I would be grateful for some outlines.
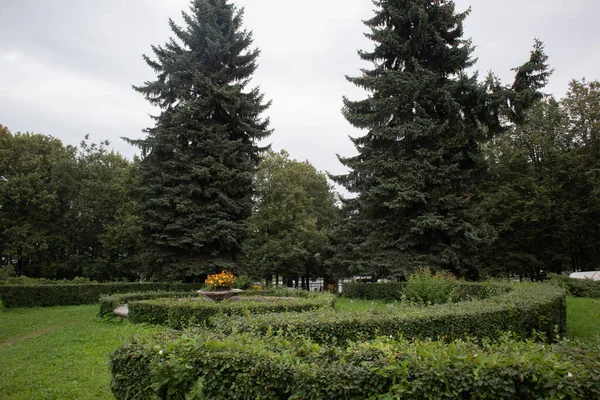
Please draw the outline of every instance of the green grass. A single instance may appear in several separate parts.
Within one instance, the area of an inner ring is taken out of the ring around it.
[[[104,321],[97,318],[98,305],[87,305],[87,306],[0,310],[0,400],[24,399],[111,399],[108,354],[120,345],[123,339],[129,338],[136,334],[149,334],[161,331],[164,328],[130,324],[125,321]]]
[[[567,337],[572,340],[579,340],[587,342],[600,341],[600,299],[596,299],[567,297]]]

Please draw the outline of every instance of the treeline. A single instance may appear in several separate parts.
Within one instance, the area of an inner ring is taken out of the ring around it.
[[[488,176],[476,201],[491,232],[491,238],[478,255],[479,276],[515,276],[540,279],[550,272],[597,269],[600,250],[600,82],[572,81],[565,97],[559,100],[549,97],[537,102],[521,125],[514,125],[485,146]],[[69,280],[77,276],[103,281],[151,278],[151,269],[144,264],[140,249],[142,238],[135,192],[137,159],[131,161],[107,148],[108,141],[97,145],[84,140],[78,148],[63,145],[60,140],[42,134],[12,133],[3,126],[0,131],[0,261],[3,267],[11,266],[18,275]],[[247,223],[248,235],[243,244],[243,255],[235,269],[256,279],[272,277],[293,279],[295,285],[307,286],[310,278],[323,275],[330,279],[353,275],[380,276],[377,264],[348,260],[348,247],[360,243],[359,228],[345,207],[339,208],[335,192],[325,176],[309,163],[292,160],[287,152],[269,152],[264,154],[254,179],[255,189],[253,212]],[[356,233],[352,237],[340,235],[340,231]],[[189,280],[190,276],[181,275],[170,278]]]
[[[321,275],[327,280],[347,276],[402,279],[423,266],[446,270],[474,280],[490,275],[542,278],[546,273],[597,268],[600,239],[600,82],[573,81],[565,98],[557,101],[542,94],[552,72],[542,42],[536,39],[528,60],[514,69],[514,81],[505,85],[491,72],[482,80],[471,70],[475,63],[471,41],[463,38],[463,24],[470,11],[458,12],[453,1],[376,2],[373,18],[364,21],[374,48],[359,53],[359,57],[372,65],[348,80],[368,93],[362,100],[343,99],[343,116],[364,134],[351,138],[357,155],[339,158],[348,173],[329,177],[352,195],[338,201],[325,175],[306,162],[291,160],[286,152],[274,153],[260,144],[272,133],[266,112],[271,104],[258,87],[249,88],[259,58],[250,31],[243,28],[243,11],[230,2],[192,0],[182,26],[170,23],[173,38],[165,44],[152,46],[152,55],[143,57],[157,77],[133,88],[161,111],[142,139],[128,141],[141,149],[140,158],[130,161],[100,145],[84,141],[79,148],[63,145],[59,140],[42,135],[0,132],[0,252],[1,276],[9,273],[48,278],[86,277],[97,280],[134,279],[196,281],[223,269],[254,278],[286,277],[307,288],[310,278]]]
[[[551,97],[539,102],[528,113],[522,125],[513,127],[492,141],[485,150],[490,166],[490,178],[481,196],[480,202],[486,218],[494,229],[495,238],[482,252],[480,259],[482,268],[495,275],[517,275],[537,279],[550,272],[597,270],[600,257],[600,81],[573,80],[566,95],[558,101]]]
[[[138,257],[139,233],[136,205],[131,192],[135,179],[134,164],[120,155],[107,149],[108,143],[94,144],[85,139],[78,148],[64,145],[60,140],[43,134],[11,133],[6,127],[0,126],[0,264],[5,270],[4,275],[8,275],[8,270],[19,275],[59,279],[71,279],[77,276],[104,281],[121,279],[128,280],[139,278],[140,262]]]

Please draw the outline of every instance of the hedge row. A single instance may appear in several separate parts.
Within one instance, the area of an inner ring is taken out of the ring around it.
[[[374,300],[402,300],[407,284],[406,282],[370,283],[351,282],[343,283],[343,296],[347,298]],[[502,285],[497,285],[489,283],[470,283],[457,281],[456,286],[455,301],[462,301],[472,299],[482,299],[507,292],[507,288]]]
[[[38,307],[72,305],[76,305],[97,303],[102,295],[125,293],[157,291],[190,291],[201,288],[202,284],[166,283],[118,283],[75,284],[71,285],[64,284],[58,285],[34,285],[30,286],[16,285],[0,285],[0,301],[7,307]]]
[[[313,311],[323,309],[332,309],[335,299],[334,295],[324,294],[317,297],[303,298],[286,298],[266,297],[261,301],[252,297],[237,296],[237,300],[232,299],[219,302],[215,302],[199,297],[192,299],[161,299],[131,302],[128,306],[129,310],[129,320],[134,323],[148,323],[168,326],[175,329],[193,326],[210,325],[209,317],[220,315],[227,316],[290,312],[293,313]]]
[[[379,336],[395,336],[402,335],[407,338],[442,338],[453,339],[467,336],[482,337],[496,337],[502,332],[511,331],[523,338],[532,336],[536,332],[543,333],[551,340],[558,335],[562,336],[566,329],[566,303],[564,290],[554,285],[542,284],[518,284],[510,292],[487,299],[422,307],[408,305],[399,310],[391,309],[384,312],[379,311],[350,313],[324,311],[299,314],[294,313],[258,315],[251,318],[243,317],[218,318],[210,323],[217,329],[226,334],[234,332],[253,332],[259,334],[264,334],[270,331],[303,335],[320,343],[344,343],[349,340],[367,340]]]
[[[576,279],[561,275],[554,275],[550,277],[552,282],[557,284],[567,290],[569,294],[576,297],[595,298],[600,298],[600,281],[594,281],[590,279]]]
[[[363,343],[353,343],[344,348],[324,346],[296,339],[293,343],[273,336],[267,340],[245,335],[237,335],[226,338],[212,336],[142,339],[126,344],[111,354],[112,392],[117,400],[142,399],[273,399],[469,399],[600,399],[600,350],[596,348],[576,348],[569,344],[545,345],[532,342],[519,342],[506,337],[496,343],[485,342],[478,344],[472,341],[438,342],[379,339]]]
[[[109,295],[100,297],[100,303],[99,316],[114,316],[113,312],[115,308],[132,301],[146,300],[162,298],[174,298],[197,297],[199,296],[195,291],[181,292],[172,292],[159,291],[155,292],[144,292],[132,293]]]

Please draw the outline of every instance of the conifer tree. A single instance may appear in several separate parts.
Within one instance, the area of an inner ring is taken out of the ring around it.
[[[142,148],[142,159],[139,165],[141,226],[144,234],[146,250],[145,259],[151,278],[190,279],[225,268],[234,269],[246,231],[246,220],[252,212],[252,178],[262,150],[257,143],[270,134],[268,118],[264,119],[260,116],[269,106],[258,88],[248,88],[249,81],[257,67],[258,50],[252,47],[252,34],[242,28],[243,11],[224,0],[192,0],[189,13],[183,13],[185,27],[168,20],[174,37],[164,45],[151,47],[156,59],[144,56],[145,61],[157,74],[157,79],[135,88],[153,105],[161,108],[161,113],[155,119],[155,126],[147,130],[147,138],[129,141]]]
[[[338,245],[344,252],[335,257],[365,266],[363,274],[400,277],[423,264],[448,269],[460,275],[476,275],[474,257],[480,245],[488,239],[488,229],[473,201],[478,192],[478,184],[484,175],[486,163],[481,146],[491,132],[500,131],[503,119],[514,121],[537,98],[548,74],[542,45],[538,41],[529,62],[516,70],[516,81],[511,87],[504,87],[492,76],[484,83],[479,83],[476,75],[469,75],[466,70],[474,65],[472,44],[463,38],[463,23],[469,12],[456,12],[454,2],[447,0],[375,0],[376,16],[364,22],[371,32],[365,35],[375,43],[373,51],[359,51],[360,59],[373,63],[373,69],[363,69],[361,76],[346,79],[369,92],[367,99],[358,101],[344,100],[343,115],[353,126],[368,131],[365,135],[351,139],[359,155],[338,159],[351,170],[347,174],[331,177],[357,196],[345,202],[351,221],[349,230],[360,230],[360,243],[354,242]],[[348,236],[341,228],[340,237]]]

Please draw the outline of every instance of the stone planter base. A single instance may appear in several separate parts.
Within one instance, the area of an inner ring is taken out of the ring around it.
[[[196,292],[214,301],[221,301],[239,294],[243,291],[240,289],[232,289],[228,290],[199,290]]]

